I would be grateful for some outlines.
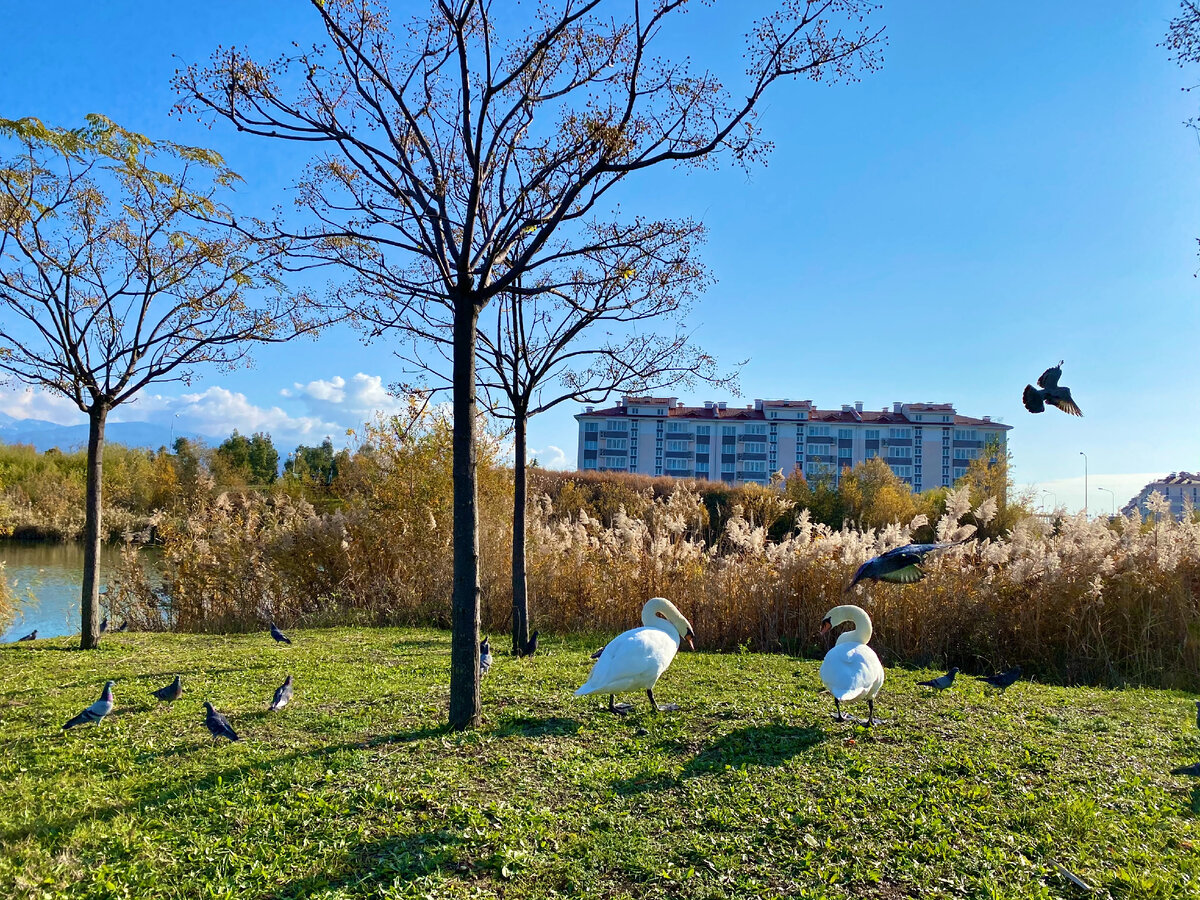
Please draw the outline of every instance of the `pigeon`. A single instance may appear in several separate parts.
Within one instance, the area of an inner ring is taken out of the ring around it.
[[[929,553],[942,550],[963,542],[955,542],[924,544],[910,544],[895,548],[869,560],[858,568],[851,583],[847,587],[844,592],[848,592],[861,581],[865,579],[901,584],[915,583],[926,576],[920,566],[925,556]]]
[[[1061,376],[1061,367],[1064,362],[1060,360],[1059,364],[1048,369],[1038,379],[1038,386],[1042,391],[1027,384],[1024,390],[1022,400],[1027,410],[1032,413],[1043,413],[1046,402],[1071,415],[1082,417],[1082,412],[1073,399],[1069,388],[1059,386],[1058,382]]]
[[[1022,673],[1021,667],[1018,665],[1001,673],[995,674],[988,676],[977,676],[979,679],[996,688],[1005,689],[1010,686],[1018,680]]]
[[[1194,777],[1200,777],[1200,761],[1187,766],[1182,766],[1171,770],[1171,774],[1176,775],[1182,775]]]
[[[116,630],[118,632],[128,632],[130,627],[128,621],[124,620],[121,624]]]
[[[492,664],[493,658],[490,648],[488,638],[485,637],[480,645],[480,676],[481,678],[487,674]]]
[[[523,657],[532,656],[536,653],[538,644],[539,631],[535,630],[519,655]]]
[[[106,682],[102,693],[99,699],[76,716],[66,722],[62,727],[63,731],[82,724],[94,723],[98,724],[104,717],[110,713],[113,707],[113,697],[112,688],[116,682],[110,680]]]
[[[18,639],[18,642],[33,641],[37,639],[38,631],[36,628],[32,632]]]
[[[279,630],[277,626],[272,621],[270,624],[270,632],[275,641],[281,643],[292,644],[291,640]]]
[[[1200,699],[1196,701],[1197,711],[1197,726],[1200,730]]]
[[[179,699],[182,693],[181,677],[177,675],[171,683],[151,693],[159,700],[170,704]]]
[[[104,634],[108,629],[108,618],[106,617],[101,621],[99,628],[99,633]]]
[[[288,704],[292,697],[293,693],[293,685],[292,676],[288,674],[284,682],[276,690],[271,704],[268,711],[278,711]]]
[[[214,742],[224,737],[232,741],[239,741],[238,736],[226,718],[215,710],[209,700],[203,703],[206,710],[205,725],[213,736]]]
[[[918,685],[934,688],[939,691],[947,689],[953,684],[956,675],[960,671],[958,667],[954,667],[944,675],[930,680],[918,682]]]

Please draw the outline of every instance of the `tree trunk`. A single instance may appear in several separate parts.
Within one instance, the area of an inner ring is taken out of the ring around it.
[[[455,729],[473,728],[480,724],[479,660],[479,625],[480,619],[476,435],[477,417],[475,362],[478,309],[469,297],[459,294],[454,303],[453,353],[453,558],[452,633],[449,723]]]
[[[512,583],[513,605],[512,628],[514,654],[522,653],[529,640],[528,606],[526,560],[526,513],[527,503],[526,440],[527,418],[520,410],[515,416],[514,457],[514,506],[512,530]]]
[[[89,432],[87,454],[86,493],[86,509],[84,543],[84,566],[81,597],[81,650],[96,649],[100,642],[99,571],[102,528],[102,483],[104,432],[108,408],[101,403],[97,403],[89,410]]]

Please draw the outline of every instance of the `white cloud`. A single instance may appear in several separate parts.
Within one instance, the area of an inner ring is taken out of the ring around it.
[[[529,459],[537,458],[540,466],[547,469],[565,470],[572,467],[565,452],[559,447],[548,444],[544,450],[529,449]]]
[[[62,395],[28,387],[19,387],[0,392],[0,411],[17,419],[33,419],[52,422],[61,425],[75,425],[87,421],[86,417],[71,400]]]
[[[374,418],[377,413],[394,414],[404,412],[406,405],[404,401],[391,395],[383,383],[381,376],[371,375],[359,372],[348,381],[339,375],[329,379],[316,379],[305,384],[294,383],[292,388],[282,390],[280,395],[302,402],[311,413],[320,417],[335,418],[355,426]]]

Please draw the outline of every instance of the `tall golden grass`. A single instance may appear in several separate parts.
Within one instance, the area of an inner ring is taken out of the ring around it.
[[[923,515],[879,529],[829,528],[799,512],[790,534],[770,540],[771,517],[734,505],[716,536],[703,497],[692,486],[621,485],[633,499],[601,514],[569,493],[559,506],[543,493],[530,502],[528,563],[532,626],[548,632],[615,633],[638,624],[641,605],[651,596],[667,596],[689,616],[702,649],[822,653],[817,627],[829,608],[848,601],[867,608],[875,625],[874,645],[888,664],[955,665],[972,672],[1020,664],[1033,674],[1070,683],[1139,683],[1200,688],[1200,526],[1189,516],[1175,522],[1160,503],[1155,522],[1130,517],[1109,522],[1068,516],[1052,524],[1027,516],[1001,537],[975,537],[997,517],[995,499],[971,504],[968,487],[946,493],[943,513],[932,523]],[[151,587],[140,567],[130,564],[112,595],[115,614],[142,626],[221,631],[261,628],[267,619],[290,623],[448,624],[451,590],[449,431],[444,421],[417,433],[402,426],[378,429],[346,468],[342,508],[326,515],[284,495],[230,494],[199,500],[180,525],[165,528],[161,587]],[[481,468],[482,623],[486,631],[507,632],[511,613],[509,481],[492,454]],[[843,593],[856,568],[870,557],[932,531],[938,540],[964,542],[926,558],[926,579],[908,586],[869,583]]]

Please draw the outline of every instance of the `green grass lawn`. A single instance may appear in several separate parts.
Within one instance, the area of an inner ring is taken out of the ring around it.
[[[1050,687],[1022,681],[1002,695],[962,676],[951,692],[936,696],[914,683],[935,673],[891,670],[877,709],[889,722],[870,731],[831,722],[831,698],[819,695],[818,663],[779,656],[681,653],[656,690],[659,702],[680,702],[682,710],[655,716],[636,695],[637,714],[621,720],[601,709],[606,697],[573,699],[597,641],[548,639],[536,658],[521,661],[499,652],[483,687],[485,726],[475,734],[446,732],[448,634],[433,631],[336,629],[293,632],[294,646],[276,646],[268,636],[109,635],[98,652],[74,652],[68,639],[0,647],[0,897],[541,897],[1085,897],[1055,869],[1059,863],[1098,888],[1097,897],[1200,897],[1200,790],[1168,770],[1200,758],[1193,703],[1177,692]],[[62,722],[93,701],[107,678],[115,679],[116,710],[100,725],[59,733]],[[213,746],[202,723],[205,698],[228,716],[244,741]],[[295,700],[281,713],[264,712],[274,689],[289,671],[295,676]],[[185,697],[170,710],[148,695],[182,673]]]

